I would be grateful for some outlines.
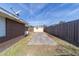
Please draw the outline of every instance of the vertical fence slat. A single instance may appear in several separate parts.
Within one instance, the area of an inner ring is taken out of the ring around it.
[[[49,32],[48,33],[59,37],[62,38],[62,39],[67,41],[77,46],[79,46],[79,20],[75,20],[77,21],[73,21],[61,24],[58,24],[54,26],[50,26],[46,28],[45,27],[45,32]]]

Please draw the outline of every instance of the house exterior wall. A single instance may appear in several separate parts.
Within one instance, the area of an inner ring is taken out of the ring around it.
[[[10,20],[12,19],[4,18],[0,17],[0,43],[1,43],[8,40],[21,36],[23,36],[25,33],[26,28],[25,30],[25,24],[21,23],[20,23],[16,21]]]
[[[6,19],[6,31],[7,39],[11,39],[25,34],[25,24],[16,22],[16,21],[11,20],[7,18]]]

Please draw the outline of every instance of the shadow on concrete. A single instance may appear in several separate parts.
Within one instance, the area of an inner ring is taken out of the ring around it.
[[[0,52],[4,51],[5,50],[16,43],[17,42],[21,40],[24,36],[19,36],[19,37],[6,41],[7,42],[0,43]]]

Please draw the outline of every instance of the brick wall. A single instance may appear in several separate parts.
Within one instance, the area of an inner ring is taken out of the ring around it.
[[[6,31],[7,39],[11,39],[19,36],[24,35],[25,31],[25,24],[16,22],[16,21],[11,20],[7,18],[6,19]]]
[[[8,40],[21,36],[25,34],[26,27],[25,29],[25,24],[14,21],[10,19],[6,18],[6,36],[4,37],[0,37],[0,43],[1,43]]]

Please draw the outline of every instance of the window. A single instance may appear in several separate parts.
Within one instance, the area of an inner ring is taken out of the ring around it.
[[[5,24],[6,26],[5,22],[5,18],[1,17],[0,18],[0,37],[2,37],[6,35],[6,32],[5,27],[6,29]]]

